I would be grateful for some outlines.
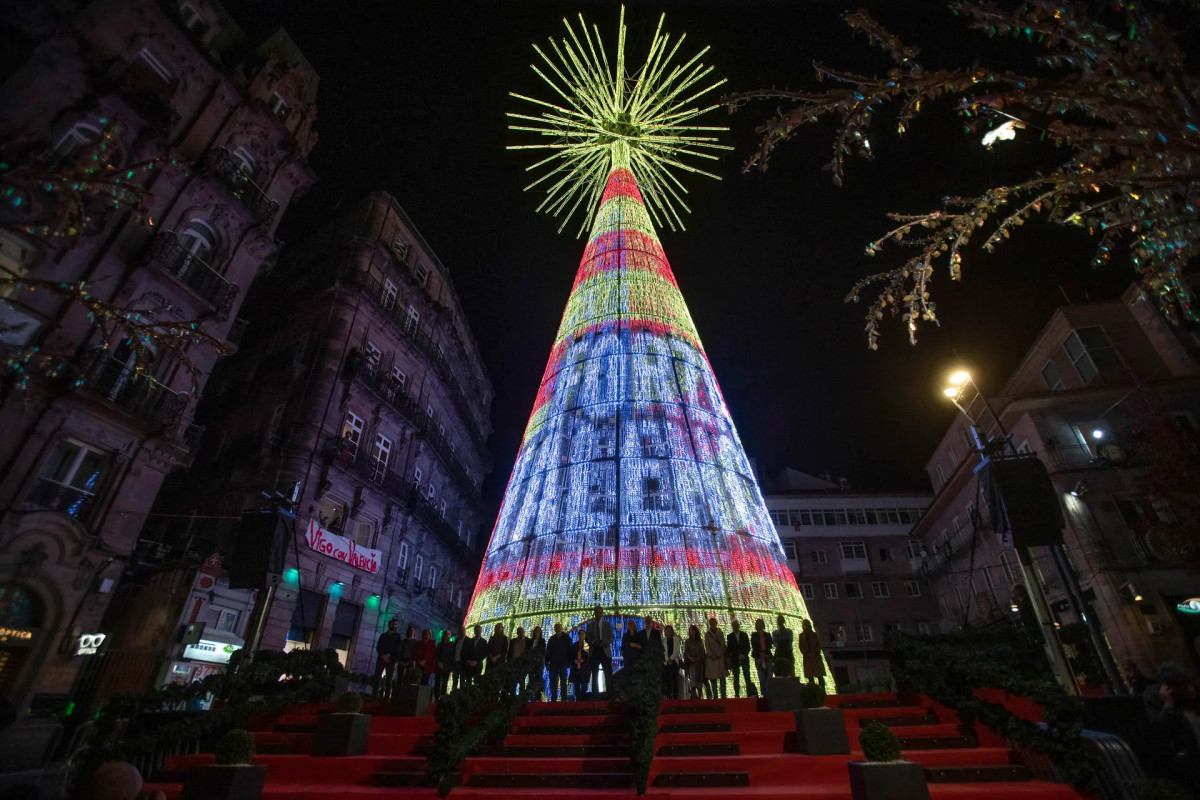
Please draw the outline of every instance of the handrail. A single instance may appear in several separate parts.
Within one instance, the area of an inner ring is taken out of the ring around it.
[[[129,363],[111,358],[98,360],[92,364],[84,378],[83,385],[88,389],[148,421],[169,427],[179,423],[189,398],[186,393],[174,391]]]
[[[239,286],[229,281],[210,265],[183,245],[174,231],[164,231],[153,238],[147,261],[173,276],[201,296],[223,316],[228,313],[239,290]]]
[[[239,199],[260,225],[269,226],[280,208],[279,203],[271,199],[240,164],[236,163],[227,149],[219,146],[208,153],[208,163],[213,172],[224,180],[235,197]]]

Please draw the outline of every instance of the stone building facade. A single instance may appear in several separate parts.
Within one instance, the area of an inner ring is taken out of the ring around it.
[[[926,466],[937,495],[913,534],[922,539],[929,554],[928,570],[947,628],[1011,624],[1015,617],[1014,586],[1026,584],[1016,550],[993,533],[986,499],[974,469],[980,463],[971,429],[973,420],[995,437],[1002,426],[1019,452],[1035,454],[1048,469],[1065,516],[1065,552],[1117,664],[1130,657],[1149,675],[1160,661],[1171,659],[1196,665],[1200,618],[1185,605],[1200,594],[1200,578],[1193,568],[1199,555],[1194,546],[1200,460],[1200,343],[1186,328],[1171,326],[1133,289],[1118,302],[1074,304],[1057,309],[1003,387],[988,399],[994,416],[978,400],[952,423]],[[1042,580],[1075,676],[1085,686],[1104,682],[1104,676],[1078,638],[1080,613],[1071,607],[1060,574],[1045,547],[1037,547],[1031,567]]]
[[[256,287],[245,312],[251,321],[238,356],[225,362],[212,381],[203,413],[208,434],[193,469],[162,496],[164,511],[177,517],[173,529],[156,536],[168,549],[207,527],[216,531],[206,538],[227,551],[240,513],[267,505],[263,495],[276,495],[295,512],[282,574],[263,596],[265,623],[258,647],[266,649],[333,648],[353,672],[373,670],[375,640],[389,618],[436,631],[460,626],[478,567],[484,511],[479,489],[492,464],[487,449],[493,391],[447,271],[392,196],[373,193],[299,248]],[[245,618],[253,604],[252,592],[223,592],[221,578],[213,591],[194,591],[199,603],[188,602],[178,625],[218,619],[213,604]],[[171,662],[187,674],[178,646]]]
[[[52,291],[31,292],[16,285],[18,278],[86,285],[93,297],[170,322],[191,322],[232,351],[238,332],[236,317],[250,283],[275,259],[275,229],[290,203],[315,181],[306,159],[313,146],[317,76],[283,31],[255,49],[244,48],[244,36],[221,6],[209,1],[100,0],[14,4],[5,65],[18,64],[0,83],[0,149],[27,159],[40,151],[52,170],[72,169],[83,159],[137,185],[142,209],[102,202],[71,210],[61,194],[11,199],[0,212],[0,345],[7,357],[32,346],[71,365],[69,380],[33,375],[23,389],[6,381],[0,410],[0,696],[33,715],[62,711],[83,666],[101,658],[114,637],[101,620],[120,591],[140,532],[165,476],[190,464],[200,430],[193,424],[195,402],[220,354],[212,347],[192,346],[184,356],[150,339],[142,352],[121,325],[105,333],[79,303]],[[47,235],[63,209],[82,212],[75,236]]]
[[[891,633],[928,633],[937,628],[940,612],[921,570],[924,553],[921,544],[909,536],[932,499],[929,494],[855,490],[789,469],[784,471],[764,497],[801,590],[837,686],[871,691],[885,686],[889,678],[885,639]]]

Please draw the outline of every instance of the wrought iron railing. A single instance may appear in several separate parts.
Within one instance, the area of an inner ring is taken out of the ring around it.
[[[269,198],[263,189],[256,184],[240,163],[235,161],[226,148],[220,147],[210,152],[208,158],[209,167],[213,172],[224,180],[233,195],[239,199],[260,225],[269,226],[278,212],[280,203]]]
[[[154,238],[150,249],[148,261],[176,278],[200,296],[222,315],[227,314],[239,290],[237,285],[228,281],[207,263],[183,245],[174,232],[162,232]]]
[[[83,383],[86,388],[123,408],[143,421],[170,427],[179,423],[188,401],[188,395],[183,392],[175,392],[139,370],[132,364],[114,359],[103,359],[93,364],[86,374]]]
[[[56,511],[83,520],[87,519],[95,504],[96,493],[55,481],[45,477],[39,477],[26,498],[25,505],[29,508]]]
[[[1122,443],[1103,443],[1094,447],[1083,445],[1060,446],[1047,450],[1039,455],[1046,461],[1050,471],[1074,470],[1126,466],[1143,458],[1145,454],[1141,448],[1122,441]]]

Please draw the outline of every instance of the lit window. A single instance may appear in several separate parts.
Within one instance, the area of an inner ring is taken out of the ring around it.
[[[861,583],[855,582],[847,582],[845,585],[847,599],[861,599],[864,597]]]
[[[179,242],[189,257],[184,260],[185,264],[193,258],[209,264],[212,260],[217,239],[215,232],[208,222],[200,219],[192,219],[183,234],[179,237]]]
[[[815,594],[813,585],[808,583],[802,583],[800,586],[803,598],[807,600],[811,600],[815,599]]]
[[[336,533],[341,533],[345,516],[345,507],[340,501],[326,496],[321,502],[318,512],[318,524],[325,530]]]
[[[218,619],[215,628],[219,631],[236,633],[239,614],[236,610],[218,609]]]
[[[343,454],[352,459],[356,456],[363,431],[364,423],[362,419],[351,412],[347,412],[343,423],[341,437]]]
[[[836,583],[827,583],[823,584],[824,599],[834,600],[838,599],[838,592]]]
[[[27,504],[33,507],[54,510],[76,517],[86,517],[103,485],[109,466],[109,458],[107,454],[77,442],[65,441],[58,444],[43,467],[41,475],[27,500]]]
[[[830,640],[834,643],[844,644],[845,640],[845,632],[844,625],[840,623],[830,623]]]
[[[817,564],[823,564],[827,563],[826,552],[822,549],[815,549],[811,551],[811,560]]]
[[[873,597],[877,599],[885,599],[890,597],[890,589],[888,583],[885,581],[872,581],[872,589]]]
[[[447,506],[447,502],[444,498],[440,503],[439,510],[440,515],[443,520],[446,516]]]
[[[1073,331],[1064,342],[1063,347],[1075,368],[1083,384],[1088,385],[1100,374],[1118,368],[1119,362],[1116,353],[1104,331],[1099,325]]]
[[[1055,391],[1060,391],[1065,388],[1059,372],[1053,362],[1048,361],[1041,371],[1041,376],[1049,389]]]
[[[905,588],[906,596],[911,597],[921,597],[921,592],[919,580],[905,580]]]
[[[403,393],[407,383],[407,374],[398,366],[393,366],[391,374],[391,381],[392,387],[396,393]]]

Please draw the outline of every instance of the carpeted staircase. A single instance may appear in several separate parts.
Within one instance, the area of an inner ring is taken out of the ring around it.
[[[863,758],[858,751],[848,756],[810,756],[797,754],[792,713],[762,711],[757,700],[732,699],[705,701],[666,701],[662,705],[648,792],[659,797],[758,797],[850,800],[846,762]],[[471,756],[461,765],[462,783],[450,797],[495,799],[513,790],[530,799],[627,797],[635,794],[628,755],[629,735],[624,714],[616,703],[529,703],[500,748]],[[273,800],[313,800],[332,797],[435,797],[425,784],[424,767],[434,727],[434,719],[387,716],[385,709],[367,704],[366,710],[374,714],[367,756],[326,759],[309,755],[317,716],[328,707],[304,706],[253,723],[259,752],[254,762],[269,765],[264,797]],[[905,758],[923,764],[933,800],[971,800],[975,798],[1028,798],[1032,800],[1077,800],[1083,796],[1066,786],[1033,779],[1018,755],[991,731],[961,731],[953,713],[925,700],[905,706],[892,695],[842,695],[829,698],[828,704],[844,708],[851,746],[856,747],[860,727],[873,719],[888,725],[902,740]],[[212,762],[211,754],[171,757],[150,789],[162,789],[170,800],[178,799],[184,774],[192,766]]]

